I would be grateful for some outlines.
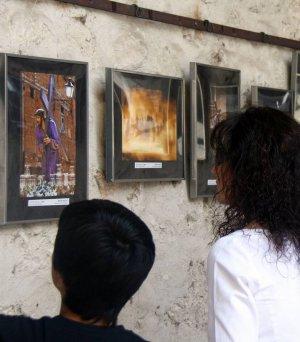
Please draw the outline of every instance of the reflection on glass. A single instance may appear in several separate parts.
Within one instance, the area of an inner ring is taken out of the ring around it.
[[[200,107],[197,111],[196,133],[197,141],[196,146],[196,150],[195,152],[197,161],[198,160],[203,160],[206,158],[205,131],[205,117],[204,112],[203,95],[203,91],[200,80],[199,75],[197,75],[197,89],[199,90],[197,94],[197,102]]]
[[[22,72],[22,131],[21,135],[22,139],[21,164],[20,177],[20,193],[21,197],[52,197],[70,195],[74,195],[75,185],[76,136],[75,138],[76,123],[75,116],[76,111],[75,99],[67,97],[65,86],[66,81],[66,76],[31,72]],[[75,78],[69,75],[67,78],[72,80],[75,88]]]
[[[267,88],[259,87],[258,90],[258,105],[261,106],[268,107],[280,110],[288,114],[291,114],[292,110],[292,94],[290,91]]]
[[[209,109],[210,125],[210,129],[213,129],[218,123],[227,118],[228,114],[237,110],[235,101],[238,94],[238,86],[232,85],[234,86],[210,86],[210,102]],[[234,103],[234,106],[231,104]]]
[[[122,126],[122,160],[147,161],[176,161],[177,157],[177,93],[173,96],[170,92],[172,80],[164,79],[153,82],[153,77],[144,78],[143,81],[136,81],[134,78],[124,77],[116,72],[114,81],[120,90],[120,94],[116,93],[121,112]]]
[[[296,92],[295,97],[296,95],[295,108],[295,118],[299,123],[300,121],[300,74],[297,78],[296,83],[297,81],[296,88]]]
[[[239,96],[240,92],[240,71],[238,70],[215,67],[202,64],[192,64],[191,68],[192,82],[192,99],[196,99],[192,104],[192,132],[193,142],[192,149],[191,174],[190,193],[192,198],[204,196],[204,197],[214,195],[216,183],[215,176],[212,171],[215,161],[215,157],[214,152],[209,143],[213,128],[221,121],[238,113],[240,108]]]
[[[208,140],[210,135],[210,131],[214,128],[216,124],[223,120],[230,115],[237,112],[239,108],[239,73],[235,71],[198,65],[197,80],[197,115],[196,132],[197,136],[196,153],[196,157],[198,161],[205,160],[208,156]]]

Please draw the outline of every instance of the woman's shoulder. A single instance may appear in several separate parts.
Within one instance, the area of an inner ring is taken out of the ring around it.
[[[208,278],[212,280],[218,278],[222,279],[225,277],[230,280],[237,279],[248,286],[250,286],[253,291],[256,291],[261,280],[261,267],[260,267],[262,256],[266,251],[268,247],[268,240],[263,230],[261,229],[241,229],[219,239],[215,242],[210,251],[208,256],[207,263]]]
[[[217,263],[232,269],[235,268],[239,269],[245,267],[245,265],[249,266],[254,264],[256,258],[261,259],[262,255],[265,255],[269,248],[268,240],[263,230],[261,229],[241,229],[219,239],[215,242],[210,251],[208,257],[208,266]]]
[[[268,241],[263,229],[241,229],[220,238],[214,243],[212,247],[211,252],[216,254],[235,250],[247,252],[251,251],[255,246],[256,248],[261,247],[266,247]]]

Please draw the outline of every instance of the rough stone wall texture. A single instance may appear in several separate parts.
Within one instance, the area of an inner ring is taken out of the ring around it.
[[[126,307],[120,318],[122,323],[152,341],[206,341],[206,297],[205,262],[211,238],[211,214],[210,201],[198,201],[192,202],[188,200],[185,182],[121,185],[109,185],[103,179],[104,157],[104,66],[113,67],[189,78],[189,62],[193,61],[242,69],[242,104],[246,104],[249,99],[251,85],[263,85],[281,88],[288,87],[288,68],[291,58],[291,50],[207,34],[157,23],[147,22],[59,3],[53,0],[0,0],[0,51],[20,54],[85,61],[89,62],[90,80],[89,100],[90,104],[89,127],[90,138],[89,159],[89,198],[109,198],[120,202],[132,209],[144,219],[151,228],[157,245],[157,258],[154,268],[147,281]],[[51,282],[50,270],[51,256],[56,229],[55,222],[30,225],[21,225],[0,229],[0,272],[1,276],[0,299],[0,311],[12,314],[27,314],[35,317],[57,314],[59,307],[59,297]],[[146,7],[221,23],[296,39],[300,39],[300,0],[142,0],[138,1],[122,0],[127,3],[134,3]]]

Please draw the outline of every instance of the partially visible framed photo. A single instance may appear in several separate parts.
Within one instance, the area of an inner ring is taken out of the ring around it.
[[[292,62],[291,83],[291,88],[294,92],[294,116],[297,121],[300,122],[300,51],[294,51],[293,56]]]
[[[74,201],[85,199],[87,195],[87,64],[82,62],[76,62],[30,57],[8,54],[0,54],[0,107],[1,113],[0,128],[1,132],[0,161],[1,165],[0,174],[0,189],[2,196],[0,207],[0,224],[39,221],[57,219],[65,206]]]
[[[184,84],[182,79],[178,78],[132,72],[107,68],[106,73],[106,174],[107,180],[117,182],[179,180],[184,179]]]
[[[205,197],[209,197],[214,195],[216,190],[216,180],[211,170],[214,164],[214,154],[209,143],[211,132],[217,123],[239,112],[240,108],[240,70],[217,67],[203,64],[190,63],[191,91],[191,107],[190,128],[191,132],[190,151],[190,181],[189,179],[190,198]]]
[[[293,91],[284,89],[280,89],[265,87],[255,86],[251,86],[252,104],[253,106],[268,107],[280,110],[289,115],[293,116]]]

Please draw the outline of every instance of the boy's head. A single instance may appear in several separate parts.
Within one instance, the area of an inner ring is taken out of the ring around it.
[[[88,200],[74,203],[66,207],[61,214],[53,254],[53,269],[59,273],[64,288],[58,287],[62,294],[63,304],[70,310],[85,320],[104,320],[108,323],[114,322],[123,306],[139,288],[147,276],[154,262],[155,254],[155,247],[150,230],[143,221],[132,212],[121,205],[107,200]]]

